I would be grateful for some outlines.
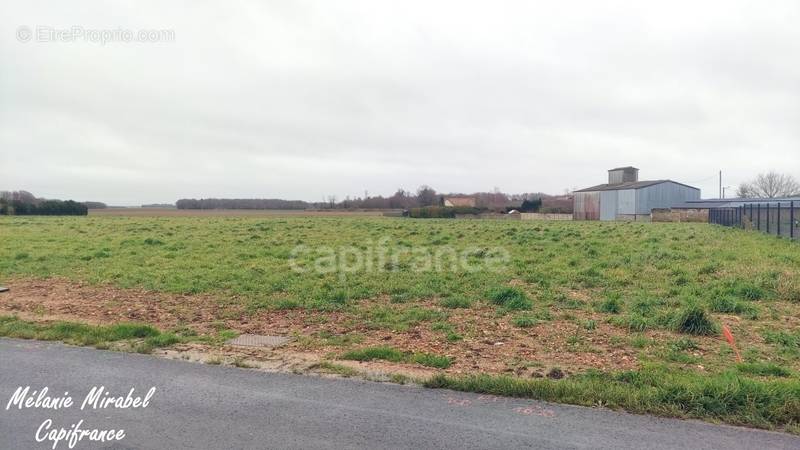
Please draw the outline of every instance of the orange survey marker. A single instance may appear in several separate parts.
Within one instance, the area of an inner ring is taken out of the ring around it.
[[[722,329],[724,337],[731,346],[736,354],[736,358],[737,362],[743,362],[739,351],[735,343],[735,339],[734,339],[733,335],[727,325],[723,324]]]

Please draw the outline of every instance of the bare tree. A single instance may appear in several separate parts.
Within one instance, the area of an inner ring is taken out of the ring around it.
[[[419,187],[417,191],[417,199],[421,207],[422,206],[430,206],[438,204],[438,198],[435,190],[429,186],[424,185]]]
[[[781,174],[771,171],[765,174],[760,174],[752,181],[740,184],[737,190],[737,196],[743,198],[766,198],[787,197],[800,195],[800,183],[790,175],[786,174]]]

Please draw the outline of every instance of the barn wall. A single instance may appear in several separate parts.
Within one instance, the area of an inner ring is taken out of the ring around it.
[[[574,205],[573,214],[574,220],[599,220],[600,216],[600,192],[576,192],[574,195]]]
[[[672,182],[666,182],[639,189],[636,193],[636,214],[650,214],[653,208],[669,208],[674,205],[691,200],[698,200],[700,197],[700,190]]]
[[[617,215],[636,215],[636,191],[632,189],[627,190],[622,190],[618,191],[618,208]]]
[[[616,220],[618,208],[618,195],[619,191],[613,190],[608,191],[600,191],[600,220]]]

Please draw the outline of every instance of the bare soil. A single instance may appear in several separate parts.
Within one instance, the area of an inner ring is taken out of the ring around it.
[[[566,375],[591,368],[605,370],[625,370],[638,368],[642,351],[629,345],[630,333],[606,323],[603,317],[584,311],[555,311],[553,320],[542,322],[530,328],[512,326],[509,315],[498,315],[496,309],[487,305],[476,305],[469,309],[450,309],[448,321],[463,338],[450,343],[442,332],[432,331],[430,323],[423,322],[402,331],[370,328],[359,314],[351,311],[323,312],[302,309],[246,311],[235,298],[220,298],[209,295],[180,295],[84,284],[57,278],[47,279],[15,278],[6,283],[11,291],[0,294],[0,315],[15,315],[27,320],[50,321],[59,320],[98,324],[108,324],[133,321],[150,324],[166,331],[188,327],[200,334],[215,334],[222,328],[244,333],[292,336],[294,341],[277,349],[258,349],[226,346],[216,348],[206,345],[182,344],[161,352],[166,356],[187,359],[232,361],[242,357],[266,370],[304,371],[326,360],[335,360],[345,351],[364,347],[384,345],[411,352],[425,352],[454,357],[454,364],[444,371],[451,373],[503,373],[534,377],[548,376],[556,367]],[[416,378],[436,371],[422,366],[376,362],[335,361],[362,372],[398,373]],[[722,344],[718,337],[696,338],[700,345],[696,356],[717,352]],[[401,309],[409,305],[391,304],[387,297],[364,301],[360,304],[361,312],[376,306]],[[667,342],[678,337],[667,331],[653,331],[643,335],[658,342]],[[413,303],[413,306],[442,310],[434,299]],[[353,343],[332,342],[331,337],[358,337]],[[594,319],[597,327],[590,331],[583,329],[581,322]],[[757,337],[757,330],[742,330],[745,336]],[[738,318],[731,316],[732,329],[739,329]],[[574,293],[577,299],[584,293]],[[703,370],[703,365],[693,368]]]

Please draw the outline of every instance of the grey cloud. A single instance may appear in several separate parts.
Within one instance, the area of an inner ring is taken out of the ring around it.
[[[795,1],[773,1],[768,8],[753,2],[560,2],[556,4],[524,2],[294,2],[290,3],[232,2],[217,6],[188,3],[139,2],[103,8],[88,2],[31,2],[5,6],[0,23],[0,58],[11,63],[0,67],[0,189],[26,189],[44,196],[98,200],[119,204],[171,201],[184,196],[278,197],[317,200],[328,194],[390,193],[399,186],[412,189],[425,182],[443,191],[491,190],[495,185],[508,192],[557,191],[601,183],[607,168],[623,164],[637,164],[643,177],[695,182],[709,197],[716,194],[715,172],[722,169],[730,186],[772,167],[800,177],[800,30],[800,8]],[[174,28],[177,41],[157,43],[21,43],[14,36],[19,25],[82,26],[86,28]]]

